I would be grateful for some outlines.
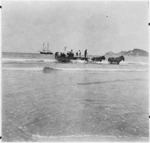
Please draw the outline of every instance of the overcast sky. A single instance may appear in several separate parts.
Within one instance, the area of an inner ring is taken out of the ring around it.
[[[92,2],[78,1],[74,2],[56,1],[19,1],[2,1],[3,8],[2,11],[2,50],[8,52],[34,52],[36,53],[43,48],[42,47],[43,42],[49,42],[50,49],[54,52],[59,51],[63,51],[65,45],[68,51],[72,49],[75,51],[80,50],[83,52],[83,50],[87,49],[89,54],[101,54],[112,51],[114,52],[118,52],[126,50],[131,50],[135,48],[139,48],[148,51],[148,1],[128,2],[118,1],[114,2],[98,1]]]

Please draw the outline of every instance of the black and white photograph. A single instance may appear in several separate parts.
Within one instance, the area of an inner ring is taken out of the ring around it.
[[[2,38],[1,59],[1,84],[2,91],[1,94],[2,119],[1,123],[2,127],[2,142],[149,142],[149,30],[149,1],[114,1],[110,0],[104,1],[79,1],[21,0],[2,0],[1,5],[1,34]]]

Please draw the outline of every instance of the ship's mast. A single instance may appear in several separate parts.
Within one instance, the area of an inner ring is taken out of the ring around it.
[[[47,43],[47,51],[49,51],[49,43]]]
[[[43,51],[45,51],[44,42],[43,44]]]

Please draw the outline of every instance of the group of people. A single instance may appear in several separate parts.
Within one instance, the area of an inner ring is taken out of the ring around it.
[[[80,50],[76,52],[76,57],[81,57],[81,51]]]
[[[74,57],[75,57],[76,54],[76,57],[81,57],[81,51],[80,50],[76,52],[76,53],[75,55],[72,49],[69,53],[68,51],[67,54],[71,54],[73,58]]]
[[[57,55],[58,56],[59,55],[61,57],[67,57],[72,58],[77,57],[81,57],[81,51],[80,50],[78,51],[74,54],[73,50],[72,50],[68,52],[67,53],[67,54],[60,52],[61,53],[57,52],[55,53],[55,57]],[[87,58],[87,48],[84,52],[84,58]]]
[[[80,50],[76,52],[76,57],[81,57],[81,51]],[[72,49],[71,52],[67,52],[67,56],[68,54],[68,53],[72,55],[74,58],[74,53]],[[84,52],[84,56],[86,59],[87,55],[87,48]]]

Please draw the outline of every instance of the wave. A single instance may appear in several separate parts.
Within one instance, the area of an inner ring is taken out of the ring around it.
[[[140,62],[128,61],[124,61],[126,62],[121,62],[120,65],[149,65],[149,63],[147,62]],[[108,64],[106,65],[111,64],[107,61],[104,61],[100,62],[91,62],[89,63],[102,64]]]
[[[2,62],[5,62],[3,63],[8,62],[55,62],[58,60],[52,59],[25,59],[19,58],[21,59],[17,58],[16,59],[14,58],[15,59],[11,58],[2,58]],[[89,62],[82,60],[71,60],[72,63],[81,63],[85,64],[83,63],[98,64],[107,64],[108,66],[109,62],[108,61],[96,62],[89,61]],[[128,61],[124,61],[119,64],[121,65],[131,65],[129,64],[138,65],[149,65],[149,63],[147,62],[142,62]]]
[[[130,61],[128,62],[123,62],[120,64],[128,64],[126,65],[130,64],[141,65],[149,65],[149,63],[147,62],[140,62]]]
[[[2,58],[2,62],[54,62],[57,60],[53,59],[18,59],[6,58]]]
[[[65,138],[63,137],[68,138],[77,137],[81,138],[79,137],[95,137],[100,135],[75,135],[61,136],[43,136],[36,134],[38,135],[34,135],[33,133],[32,137],[35,138]],[[113,136],[99,136],[102,137],[115,137]]]
[[[98,68],[63,68],[47,67],[3,67],[2,70],[9,70],[16,71],[14,70],[19,71],[43,71],[48,72],[53,70],[56,71],[56,70],[61,71],[73,71],[75,72],[82,71],[80,72],[84,71],[91,72],[89,71],[96,72],[142,72],[149,71],[149,69],[114,69],[102,68],[104,69]]]
[[[36,134],[38,135],[34,135],[33,133],[32,138],[35,139],[44,140],[59,139],[66,139],[73,138],[71,139],[76,138],[86,138],[84,139],[88,138],[86,139],[91,138],[94,140],[97,138],[99,140],[106,140],[111,139],[109,140],[113,139],[117,139],[115,140],[122,139],[128,139],[128,140],[133,137],[125,136],[118,135],[120,136],[107,135],[109,136],[105,135],[107,136],[95,135],[74,135],[60,136],[43,136]],[[137,137],[137,139],[146,140],[148,140],[148,137]]]
[[[101,61],[93,61],[95,62],[91,61],[87,61],[89,62],[82,60],[71,60],[72,63],[85,63],[98,64],[109,64],[109,62],[107,60],[103,61],[99,62]],[[149,65],[149,63],[148,62],[144,62],[130,61],[121,61],[120,64],[126,65],[130,64],[141,65]]]
[[[52,70],[67,71],[93,71],[97,72],[95,71],[102,72],[130,72],[134,71],[139,72],[150,71],[147,69],[108,69],[104,68],[106,69],[94,68],[58,68],[48,67],[44,67],[44,70]]]
[[[15,71],[43,71],[43,67],[24,67],[26,68],[16,67],[11,68],[9,67],[4,67],[6,68],[2,68],[2,70]]]
[[[83,60],[71,60],[72,63],[89,63],[87,61]]]

